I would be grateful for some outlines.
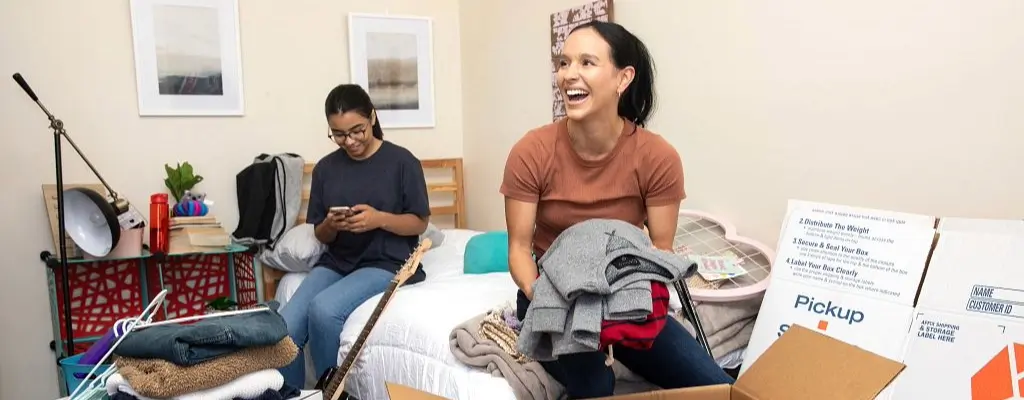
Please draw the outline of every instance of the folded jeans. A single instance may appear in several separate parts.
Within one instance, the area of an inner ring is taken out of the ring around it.
[[[181,366],[191,366],[247,348],[274,345],[289,335],[283,318],[277,313],[278,303],[272,301],[267,304],[270,310],[200,320],[194,323],[163,325],[146,328],[129,333],[114,351],[115,355],[136,358],[153,358],[165,360]]]

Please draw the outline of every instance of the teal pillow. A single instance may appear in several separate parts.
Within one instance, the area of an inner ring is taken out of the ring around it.
[[[506,231],[490,231],[473,236],[467,243],[464,253],[464,274],[480,274],[498,272],[509,272],[508,259],[508,235]]]

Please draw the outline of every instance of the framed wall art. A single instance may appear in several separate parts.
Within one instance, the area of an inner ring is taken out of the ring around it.
[[[367,90],[377,110],[382,128],[430,128],[435,126],[435,110],[432,39],[432,19],[420,17],[363,14],[353,13],[349,15],[349,53],[351,80]]]
[[[244,111],[238,8],[238,0],[131,0],[131,22],[133,35],[139,114],[143,116],[242,116]]]

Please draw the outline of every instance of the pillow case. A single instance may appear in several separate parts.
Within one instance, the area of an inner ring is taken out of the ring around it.
[[[419,236],[419,240],[421,241],[426,238],[431,240],[431,247],[427,250],[436,248],[444,243],[446,238],[444,232],[436,227],[433,223],[429,223],[424,233]]]
[[[509,268],[508,263],[508,235],[506,231],[489,231],[472,237],[467,243],[464,255],[464,274],[480,274],[498,272],[508,272]]]
[[[288,272],[308,272],[315,266],[326,247],[315,236],[314,225],[305,222],[290,229],[279,239],[273,250],[260,253],[260,261],[266,266]]]

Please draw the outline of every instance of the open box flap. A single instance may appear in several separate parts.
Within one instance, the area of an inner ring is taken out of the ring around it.
[[[762,400],[807,399],[853,400],[872,399],[880,392],[905,368],[904,364],[896,362],[798,325],[793,325],[763,353],[737,381],[735,387]]]
[[[447,400],[449,399],[418,390],[402,385],[389,382],[385,382],[387,392],[390,400]]]

